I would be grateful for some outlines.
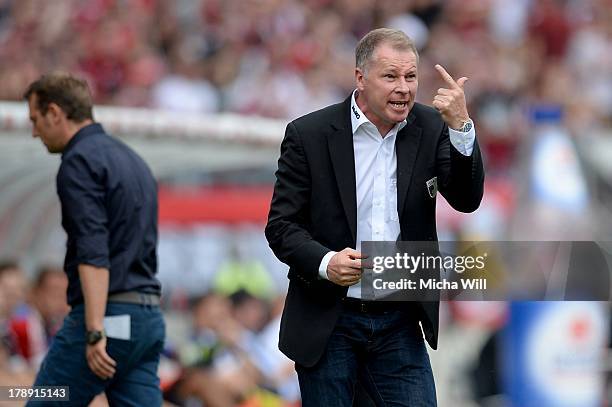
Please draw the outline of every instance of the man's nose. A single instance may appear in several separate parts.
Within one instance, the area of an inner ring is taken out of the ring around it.
[[[399,80],[399,81],[396,88],[396,92],[405,94],[410,92],[410,89],[408,81],[404,78],[402,76]]]

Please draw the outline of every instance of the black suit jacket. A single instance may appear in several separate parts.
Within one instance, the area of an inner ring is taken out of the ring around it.
[[[339,251],[347,247],[356,248],[357,217],[355,166],[349,97],[343,102],[303,116],[288,124],[282,144],[273,196],[265,233],[270,246],[277,257],[289,266],[289,286],[281,322],[279,348],[291,359],[304,366],[312,366],[320,359],[341,311],[341,299],[346,296],[347,288],[319,278],[318,271],[321,260],[330,250]],[[454,208],[463,212],[472,212],[479,206],[483,193],[484,173],[480,150],[476,142],[471,157],[463,156],[451,145],[446,125],[437,111],[432,108],[416,103],[409,114],[406,125],[396,136],[398,210],[402,240],[419,241],[437,241],[435,217],[435,197],[431,199],[425,182],[437,175],[438,189]],[[427,340],[432,348],[437,348],[439,302],[418,303],[417,312]]]

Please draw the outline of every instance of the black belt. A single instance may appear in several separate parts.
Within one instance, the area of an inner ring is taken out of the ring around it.
[[[128,291],[126,292],[115,293],[109,295],[107,301],[114,303],[127,303],[134,304],[151,305],[160,306],[160,296],[156,294],[136,292],[137,291]]]
[[[345,309],[362,313],[373,314],[379,314],[393,311],[404,310],[409,310],[409,305],[401,301],[366,301],[351,297],[345,297],[343,300],[343,306]]]

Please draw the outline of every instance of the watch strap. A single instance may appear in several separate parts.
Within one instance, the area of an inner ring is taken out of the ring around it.
[[[89,345],[93,345],[97,343],[106,336],[104,330],[91,330],[86,332],[85,336],[86,342]]]

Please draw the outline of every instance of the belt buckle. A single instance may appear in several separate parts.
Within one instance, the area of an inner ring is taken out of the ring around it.
[[[368,308],[366,304],[362,301],[360,303],[360,310],[362,313],[366,313],[368,312]]]

